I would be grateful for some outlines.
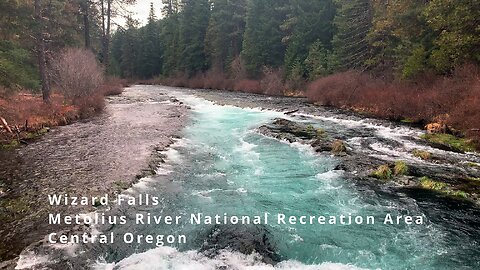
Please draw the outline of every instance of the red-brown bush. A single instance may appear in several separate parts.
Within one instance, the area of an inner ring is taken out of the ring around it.
[[[100,92],[105,96],[119,95],[123,92],[123,88],[128,86],[128,81],[124,79],[121,79],[117,77],[108,77],[103,84],[99,87],[99,91],[97,92]]]
[[[437,121],[439,117],[448,125],[454,128],[462,130],[469,136],[473,138],[480,138],[480,132],[476,131],[480,128],[480,71],[478,67],[473,65],[466,65],[456,69],[451,76],[425,77],[412,82],[385,81],[360,72],[350,71],[336,74],[316,80],[309,85],[306,94],[310,101],[324,105],[356,110],[373,116],[397,120],[406,119],[422,123]]]
[[[235,81],[234,85],[233,90],[238,91],[252,93],[261,94],[262,92],[261,86],[259,81],[255,80],[246,79],[242,79],[242,80]]]
[[[209,70],[204,75],[204,82],[203,88],[208,89],[230,90],[233,88],[233,80],[228,78],[228,76],[223,72],[219,71]]]
[[[262,89],[262,93],[269,95],[275,95],[280,96],[284,95],[285,90],[285,86],[283,82],[282,75],[282,71],[280,70],[275,70],[271,68],[265,67],[264,66],[263,72],[263,76],[260,82],[260,88]]]

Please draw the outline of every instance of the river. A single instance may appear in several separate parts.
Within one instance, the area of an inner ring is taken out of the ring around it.
[[[31,246],[23,251],[16,269],[39,268],[76,269],[80,267],[98,269],[399,269],[480,269],[480,210],[471,203],[441,198],[431,193],[415,189],[359,182],[341,167],[341,157],[314,152],[310,146],[299,143],[289,143],[261,135],[255,129],[279,117],[310,124],[346,141],[353,150],[381,160],[405,159],[410,163],[426,163],[409,155],[410,148],[427,148],[460,160],[479,161],[478,156],[471,154],[456,154],[430,148],[411,139],[419,134],[421,130],[380,121],[357,118],[332,111],[320,111],[315,115],[308,113],[313,108],[298,99],[270,98],[245,94],[204,92],[152,86],[134,86],[145,91],[162,91],[179,100],[191,108],[188,121],[176,142],[162,152],[163,160],[157,164],[156,175],[145,177],[121,194],[128,198],[148,195],[159,197],[159,205],[123,205],[97,210],[111,216],[125,215],[129,221],[124,225],[98,225],[90,228],[91,233],[114,234],[117,240],[127,233],[138,235],[186,235],[187,243],[175,243],[160,247],[144,242],[127,244],[117,241],[113,244],[43,245]],[[332,216],[375,217],[375,224],[278,224],[275,219],[279,213],[289,216]],[[251,216],[268,216],[269,224],[251,225],[196,225],[189,223],[192,212],[206,215]],[[137,213],[166,216],[183,216],[178,225],[158,224],[140,225],[133,222]],[[409,216],[421,218],[424,224],[383,224],[383,218],[388,214],[395,216]],[[300,106],[307,108],[302,112],[286,115],[282,112]],[[426,168],[449,167],[444,164],[424,164]]]

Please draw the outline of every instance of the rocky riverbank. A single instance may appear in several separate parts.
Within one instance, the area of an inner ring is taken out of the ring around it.
[[[338,170],[344,172],[348,178],[360,185],[368,185],[374,189],[394,188],[399,192],[405,192],[404,187],[410,192],[416,193],[418,189],[432,192],[441,198],[459,200],[480,204],[480,155],[476,153],[465,153],[445,146],[425,140],[424,131],[408,125],[375,119],[369,119],[353,113],[331,108],[321,107],[310,104],[306,99],[300,98],[272,97],[228,92],[202,91],[199,95],[218,104],[245,107],[269,109],[285,112],[285,118],[276,119],[269,124],[260,127],[256,130],[263,135],[292,143],[299,143],[311,146],[318,154],[336,155],[339,161]],[[312,125],[313,119],[323,121],[324,125]],[[338,125],[333,126],[329,123],[341,124],[344,128],[338,130]]]
[[[187,107],[171,97],[164,91],[146,86],[135,86],[126,89],[122,95],[109,98],[105,113],[89,120],[53,129],[35,143],[13,149],[0,151],[0,240],[0,261],[14,259],[24,247],[43,238],[49,232],[67,229],[48,225],[48,213],[76,214],[93,211],[94,207],[83,207],[49,206],[47,194],[69,194],[73,196],[97,196],[118,193],[127,188],[138,179],[154,172],[155,167],[162,159],[160,152],[172,144],[184,125],[188,111]]]

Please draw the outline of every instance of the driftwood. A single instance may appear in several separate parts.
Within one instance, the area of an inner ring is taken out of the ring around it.
[[[295,113],[299,111],[299,109],[297,109],[283,113],[287,115]]]
[[[4,118],[0,117],[0,121],[2,126],[6,129],[7,132],[13,134],[12,130],[11,129],[8,125],[8,124]]]

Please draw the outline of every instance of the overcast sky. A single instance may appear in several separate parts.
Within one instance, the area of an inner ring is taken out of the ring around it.
[[[130,6],[126,9],[132,13],[132,17],[140,22],[140,26],[146,24],[148,18],[150,7],[150,3],[152,3],[153,1],[155,12],[157,19],[161,17],[161,0],[136,0],[136,4]],[[115,22],[123,26],[125,25],[125,21],[123,18],[117,17],[119,18],[115,18]]]

